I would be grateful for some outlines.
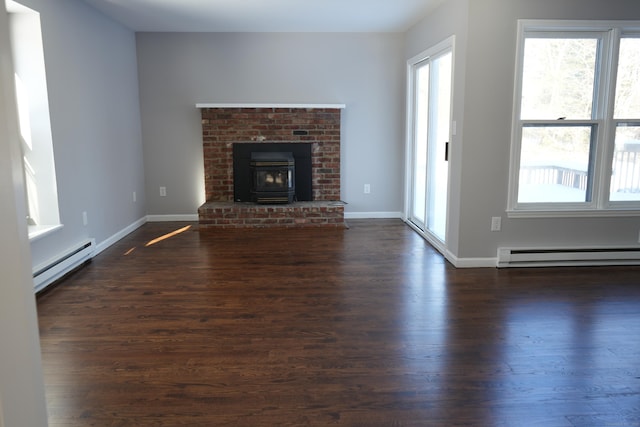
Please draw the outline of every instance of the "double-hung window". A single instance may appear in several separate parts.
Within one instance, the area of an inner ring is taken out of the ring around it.
[[[519,31],[510,174],[509,211],[511,215],[569,214],[608,215],[640,211],[640,22],[560,21],[538,21],[522,20],[517,27]]]

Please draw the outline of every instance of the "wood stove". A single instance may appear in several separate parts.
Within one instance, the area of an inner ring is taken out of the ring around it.
[[[312,156],[310,143],[233,143],[233,189],[235,202],[266,203],[287,203],[313,201],[312,182]],[[277,170],[287,170],[286,179],[291,185],[283,186],[285,175],[278,176],[262,174],[256,175],[254,166],[263,166]],[[265,198],[273,197],[277,186],[281,186],[279,200],[266,201]],[[258,182],[261,193],[260,197],[261,201],[257,200],[255,184],[258,177],[263,181]],[[290,165],[292,156],[294,164]],[[289,169],[292,173],[289,180]],[[292,197],[291,192],[295,192]]]
[[[292,203],[295,197],[295,160],[292,152],[253,152],[251,156],[250,166],[251,170],[251,180],[252,186],[251,190],[252,200],[257,203],[263,204]]]

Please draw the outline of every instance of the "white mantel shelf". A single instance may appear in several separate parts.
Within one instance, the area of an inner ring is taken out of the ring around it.
[[[346,104],[273,104],[263,103],[265,104],[257,103],[197,103],[195,108],[289,108],[312,109],[346,109]]]

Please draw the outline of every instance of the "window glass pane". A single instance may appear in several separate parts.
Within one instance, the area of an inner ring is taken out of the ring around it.
[[[588,180],[592,126],[540,126],[524,127],[522,133],[518,198],[518,203],[555,203],[584,202],[589,201]]]
[[[428,129],[428,116],[429,82],[430,66],[428,62],[416,69],[416,93],[415,134],[414,177],[412,219],[417,220],[422,228],[426,219],[426,194],[427,172],[427,151]]]
[[[527,38],[525,41],[523,71],[521,110],[521,119],[528,120],[555,120],[560,118],[573,119],[592,119],[592,111],[598,43],[598,39],[546,38]]]
[[[640,201],[640,126],[626,126],[622,125],[617,127],[616,132],[614,157],[613,158],[610,194],[610,201]]]
[[[427,171],[428,175],[427,186],[427,229],[444,242],[446,237],[446,231],[448,184],[448,162],[445,154],[447,141],[449,141],[452,80],[452,53],[448,52],[432,61],[430,108],[430,128],[428,146],[428,158]]]
[[[618,70],[615,105],[615,117],[621,119],[640,118],[640,38],[622,38],[620,42],[620,52],[618,66]]]

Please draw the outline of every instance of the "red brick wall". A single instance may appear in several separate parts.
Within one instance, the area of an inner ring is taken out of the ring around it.
[[[341,109],[333,108],[201,108],[202,121],[206,202],[220,202],[233,201],[233,170],[232,143],[264,142],[312,143],[312,175],[313,197],[315,201],[333,201],[340,200],[340,129]]]
[[[305,202],[292,204],[274,205],[255,205],[248,203],[220,202],[209,202],[201,206],[198,211],[199,217],[199,224],[201,229],[212,228],[243,228],[250,227],[255,228],[278,227],[344,227],[344,207],[341,203],[329,202]]]

